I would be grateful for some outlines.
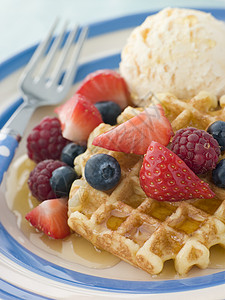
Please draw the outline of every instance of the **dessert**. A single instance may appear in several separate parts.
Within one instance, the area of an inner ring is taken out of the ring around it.
[[[145,155],[141,169],[139,173],[140,180],[140,184],[147,197],[152,198],[158,201],[167,201],[171,202],[196,198],[209,199],[214,197],[215,195],[204,181],[197,177],[187,166],[188,165],[173,152],[159,143],[153,141],[149,146]]]
[[[29,188],[33,196],[40,201],[44,201],[43,200],[55,198],[56,196],[55,192],[52,189],[50,184],[50,180],[52,176],[53,171],[65,165],[66,164],[58,160],[49,159],[45,159],[37,164],[33,170],[31,172],[29,176],[28,183]]]
[[[81,95],[76,93],[70,100],[60,106],[56,108],[56,113],[58,113],[60,121],[62,125],[63,137],[71,141],[75,141],[79,144],[85,144],[88,137],[92,130],[103,121],[102,120],[100,113],[94,105],[84,97]]]
[[[211,134],[217,141],[218,142],[222,152],[223,151],[225,150],[225,122],[223,121],[217,121],[213,123],[208,127],[207,132]]]
[[[120,166],[118,162],[115,158],[110,155],[102,153],[100,153],[92,156],[87,162],[85,166],[85,178],[89,185],[93,187],[94,189],[102,191],[107,191],[114,188],[119,182],[121,177],[121,170]]]
[[[137,154],[144,155],[151,141],[154,140],[159,142],[164,145],[168,144],[173,133],[171,126],[168,120],[165,116],[162,108],[160,104],[152,106],[146,107],[144,111],[138,114],[126,122],[121,124],[109,131],[97,137],[93,141],[93,145],[106,148],[111,150],[128,153],[133,153]]]
[[[33,128],[29,135],[27,139],[27,149],[28,157],[36,163],[40,162],[45,159],[59,159],[63,148],[70,142],[62,136],[61,129],[61,125],[57,117],[49,118],[51,117],[45,117],[38,125]],[[48,145],[48,147],[45,146]]]
[[[178,130],[175,135],[172,141],[170,149],[182,159],[195,174],[203,174],[210,170],[213,170],[216,166],[221,152],[220,147],[216,139],[205,131],[191,127],[186,128]]]
[[[106,250],[135,266],[143,269],[151,274],[157,274],[161,272],[165,261],[173,259],[176,271],[183,276],[195,265],[201,268],[206,268],[210,260],[210,248],[214,245],[218,244],[225,247],[225,213],[224,190],[216,186],[212,181],[210,171],[199,177],[192,173],[196,177],[189,177],[190,185],[194,192],[191,197],[192,190],[187,184],[183,184],[184,192],[175,190],[174,199],[168,192],[165,180],[162,180],[158,173],[154,174],[155,181],[162,181],[161,189],[163,198],[156,200],[155,194],[148,198],[141,186],[139,176],[141,175],[140,171],[143,165],[143,155],[129,154],[110,150],[93,145],[93,140],[113,128],[109,125],[101,123],[90,135],[86,152],[75,158],[76,172],[83,176],[74,182],[71,188],[69,202],[69,226],[101,249]],[[104,192],[92,188],[85,179],[85,166],[88,159],[99,153],[104,153],[112,156],[117,159],[121,167],[121,181],[112,191]],[[200,93],[188,101],[192,104],[198,98],[198,107],[192,111],[192,121],[198,128],[207,127],[212,121],[221,118],[224,109],[219,106],[210,111],[208,118],[198,118],[202,113],[202,108],[206,111],[214,105],[215,97],[208,93]],[[177,120],[183,120],[186,126],[190,125],[188,121],[180,117],[185,114],[187,103],[169,94],[160,95],[161,102],[172,125],[174,131],[177,130]],[[121,123],[137,115],[141,112],[136,108],[126,108],[119,118]],[[179,192],[184,196],[186,187],[188,189],[187,200],[179,201]],[[170,160],[164,160],[165,167],[170,168],[169,176],[173,175],[170,166]],[[188,166],[182,167],[188,182]],[[177,181],[174,189],[180,188]],[[170,105],[166,106],[168,98]],[[162,176],[169,174],[161,172]],[[151,186],[151,177],[149,181]],[[177,174],[181,174],[179,170]]]
[[[26,215],[26,219],[36,228],[41,231],[43,231],[47,235],[55,239],[62,239],[66,237],[70,234],[70,229],[67,223],[67,198],[61,198],[59,199],[52,199],[44,201],[32,210]]]
[[[97,70],[87,76],[78,89],[77,93],[88,98],[91,103],[94,103],[104,101],[112,101],[116,103],[123,109],[127,106],[130,100],[130,95],[126,84],[123,77],[117,72],[113,70]]]
[[[224,170],[225,164],[225,159],[221,159],[221,160],[213,171],[212,174],[212,179],[213,181],[218,187],[225,188],[225,174]]]
[[[121,113],[122,111],[119,105],[116,103],[112,101],[99,101],[101,102],[96,102],[95,105],[101,114],[103,122],[108,124],[113,125],[117,124],[117,118]]]
[[[61,163],[54,159],[54,167],[49,169],[48,165],[52,158],[44,150],[41,163],[36,159],[38,173],[32,179],[33,170],[29,179],[31,190],[44,191],[40,198],[39,193],[35,195],[42,202],[26,214],[26,219],[38,230],[55,239],[63,239],[71,234],[79,234],[98,248],[108,251],[125,261],[153,275],[162,272],[165,261],[174,260],[176,272],[184,276],[194,265],[205,269],[210,263],[210,248],[215,245],[220,245],[225,248],[225,235],[224,164],[223,141],[224,127],[215,122],[225,122],[224,108],[225,104],[220,78],[210,69],[217,86],[212,84],[213,92],[196,92],[201,85],[190,88],[190,83],[181,90],[186,97],[178,96],[178,80],[175,93],[159,93],[162,89],[151,91],[151,84],[138,98],[142,103],[137,103],[133,93],[133,104],[126,84],[130,87],[131,80],[125,80],[114,70],[100,70],[91,74],[83,81],[73,97],[56,109],[61,126],[58,136],[65,144],[60,156]],[[184,10],[177,21],[187,24],[187,31],[196,24],[199,14],[203,19],[207,18],[199,12]],[[195,144],[201,149],[192,156],[199,159],[198,170],[193,160],[189,168],[184,159],[191,160],[188,143]],[[167,9],[159,14],[169,17],[178,14],[178,9]],[[179,130],[185,134],[176,141],[173,135],[180,135]],[[51,138],[46,138],[44,148],[51,144]],[[30,157],[37,150],[35,146],[30,150]],[[147,39],[148,29],[142,37]],[[112,109],[112,115],[108,115],[108,109]],[[34,138],[31,142],[38,143],[38,139]],[[207,45],[216,46],[208,40]],[[218,25],[218,36],[222,26]],[[135,108],[134,103],[143,105]],[[48,136],[44,130],[41,135]],[[178,69],[176,76],[181,76]],[[163,72],[168,73],[167,66]],[[41,180],[36,180],[40,174]],[[42,184],[47,187],[46,192]],[[47,118],[47,123],[52,121]]]
[[[152,103],[158,103],[159,101],[164,108],[166,112],[167,117],[171,123],[172,127],[175,132],[180,129],[190,126],[205,130],[209,125],[215,122],[220,120],[224,120],[225,116],[225,97],[224,95],[218,99],[214,94],[209,92],[201,91],[192,98],[188,99],[184,101],[180,99],[174,95],[170,93],[166,93],[158,94],[152,97]]]
[[[55,239],[61,239],[67,237],[69,234],[67,222],[65,227],[65,199],[62,206],[61,197],[68,199],[70,188],[73,182],[79,176],[74,169],[73,159],[86,150],[86,142],[91,131],[103,121],[101,115],[105,118],[107,110],[104,109],[100,112],[95,104],[95,95],[99,96],[99,84],[104,83],[104,87],[107,91],[106,99],[113,99],[118,96],[116,107],[107,117],[110,122],[118,116],[118,105],[120,110],[128,101],[128,94],[125,83],[121,76],[115,71],[105,70],[101,70],[91,74],[83,81],[78,93],[77,91],[74,96],[65,103],[55,109],[59,117],[46,117],[37,124],[32,130],[28,136],[27,141],[27,151],[30,159],[37,163],[33,170],[31,171],[27,182],[31,193],[41,203],[26,214],[25,218],[38,230]],[[112,187],[120,180],[120,168],[119,164],[112,161],[106,173],[102,157],[97,161],[103,168],[105,182],[101,182],[98,171],[95,177],[91,176],[90,180],[94,185],[99,184]],[[90,168],[90,175],[96,168],[96,160],[93,165],[89,164]],[[91,100],[85,96],[91,87]],[[107,100],[110,105],[105,107],[113,107],[111,101]],[[105,105],[105,102],[98,102],[99,106]],[[115,170],[115,175],[112,181],[112,174]],[[59,220],[59,228],[57,228],[57,220]],[[55,204],[51,205],[52,201]]]
[[[217,20],[211,15],[197,10],[173,8],[165,8],[157,14],[150,16],[138,27],[134,29],[127,41],[121,55],[120,72],[128,85],[134,103],[139,106],[146,106],[146,97],[149,92],[157,93],[166,92],[170,92],[176,95],[180,99],[192,98],[202,90],[208,91],[213,93],[220,98],[225,92],[225,85],[224,87],[225,73],[224,51],[225,45],[225,26],[224,22]]]

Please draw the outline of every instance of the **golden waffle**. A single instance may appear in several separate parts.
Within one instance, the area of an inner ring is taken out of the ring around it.
[[[139,174],[143,157],[131,154],[110,151],[92,145],[93,138],[101,133],[110,129],[110,125],[102,124],[94,130],[89,139],[87,151],[75,159],[77,173],[83,176],[74,182],[71,189],[69,203],[69,226],[79,234],[90,241],[99,248],[109,251],[123,260],[152,274],[157,274],[161,272],[165,261],[174,260],[175,269],[181,275],[186,274],[192,266],[196,265],[200,268],[205,268],[209,265],[210,247],[217,244],[225,247],[225,201],[224,190],[213,185],[210,181],[210,174],[201,178],[208,182],[216,195],[213,199],[195,199],[179,202],[160,202],[146,197],[139,183]],[[213,121],[223,116],[223,105],[215,107],[215,97],[205,93],[201,93],[189,101],[181,101],[171,94],[162,94],[157,97],[165,108],[168,116],[176,130],[183,126],[177,124],[184,124],[180,116],[189,114],[189,104],[192,103],[191,111],[192,117],[186,119],[184,127],[191,124],[199,128],[206,127]],[[112,191],[106,192],[98,191],[89,186],[83,175],[86,161],[95,153],[107,153],[115,157],[120,162],[122,174],[120,183]],[[121,123],[141,111],[140,110],[128,107],[118,119]],[[195,118],[193,107],[199,112]],[[202,125],[200,115],[205,117]],[[208,109],[206,107],[206,102],[211,103]],[[199,102],[197,106],[196,98]],[[202,112],[208,110],[206,114]]]
[[[202,91],[192,98],[185,101],[184,100],[180,100],[174,95],[169,93],[165,93],[157,94],[157,96],[152,98],[153,103],[161,103],[165,110],[166,115],[170,122],[174,131],[183,128],[190,126],[205,130],[208,126],[210,124],[218,120],[225,120],[225,95],[218,100],[216,96],[208,92]]]

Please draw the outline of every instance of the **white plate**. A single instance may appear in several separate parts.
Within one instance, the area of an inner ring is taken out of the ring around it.
[[[75,295],[79,299],[97,298],[102,299],[163,299],[167,298],[176,299],[194,296],[200,299],[224,298],[225,278],[225,270],[196,270],[190,273],[189,277],[166,280],[154,277],[125,263],[121,262],[115,266],[107,269],[96,269],[69,262],[37,247],[21,232],[17,225],[17,218],[8,207],[5,197],[5,179],[0,190],[0,272],[1,276],[0,287],[0,296],[4,299],[26,299],[61,299],[73,299]],[[142,14],[132,15],[90,25],[89,39],[85,45],[79,69],[69,96],[75,91],[77,83],[89,73],[95,70],[105,68],[116,69],[120,61],[120,51],[133,27],[141,24],[149,13]],[[1,128],[13,112],[22,102],[17,89],[17,82],[22,70],[36,48],[36,45],[14,56],[0,65],[0,89],[1,93],[0,112],[0,126]],[[41,118],[52,113],[52,108],[48,107],[39,109],[34,115],[25,134],[17,153],[17,158],[24,150],[26,136],[30,129]],[[219,19],[225,20],[225,10],[221,9],[207,10]]]

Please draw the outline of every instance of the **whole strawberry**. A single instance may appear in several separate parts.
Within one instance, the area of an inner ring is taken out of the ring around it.
[[[191,127],[181,129],[177,131],[172,141],[171,146],[171,150],[179,156],[188,166],[195,174],[202,174],[206,172],[215,168],[219,158],[221,152],[220,147],[216,139],[214,139],[212,135],[203,130],[201,130]]]
[[[37,163],[46,159],[60,159],[62,149],[70,142],[62,136],[61,124],[58,118],[54,117],[45,117],[38,125],[33,128],[29,135],[27,139],[27,149],[28,157],[32,160]]]
[[[198,198],[206,198],[206,199],[214,197],[215,195],[208,186],[207,184],[194,174],[184,162],[174,153],[159,143],[155,142],[151,142],[143,161],[143,163],[140,172],[140,183],[142,188],[148,197],[161,201],[177,201]]]

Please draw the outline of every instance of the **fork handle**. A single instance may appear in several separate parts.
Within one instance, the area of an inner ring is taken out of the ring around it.
[[[16,148],[18,147],[19,142],[19,138],[9,133],[8,135],[6,132],[2,131],[1,133],[0,131],[0,183],[2,182],[3,176],[6,171],[7,171],[10,164],[14,156]]]
[[[0,185],[3,178],[4,173],[7,171],[10,164],[14,156],[16,150],[18,146],[20,140],[23,134],[27,124],[36,107],[33,105],[31,105],[27,102],[23,102],[11,117],[6,123],[0,132]]]

